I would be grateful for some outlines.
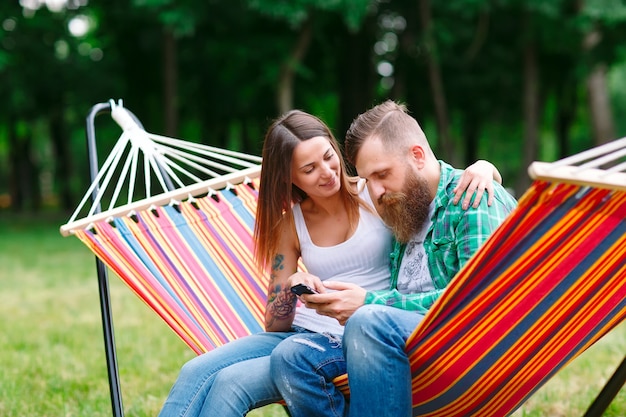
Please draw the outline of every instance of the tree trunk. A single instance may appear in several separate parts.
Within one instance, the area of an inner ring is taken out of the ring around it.
[[[15,120],[11,117],[9,117],[8,124],[8,139],[9,183],[10,204],[13,211],[18,212],[22,211],[24,203],[24,199],[23,192],[20,181],[21,176],[20,151],[18,147],[17,129]]]
[[[463,140],[464,146],[464,154],[465,156],[462,165],[463,167],[468,166],[475,162],[479,157],[478,153],[480,133],[480,122],[478,116],[474,115],[472,111],[468,111],[466,114],[464,126],[464,136]]]
[[[164,136],[177,137],[179,120],[178,115],[178,78],[177,55],[177,42],[171,29],[166,28],[163,33],[163,83],[164,123]]]
[[[63,117],[63,112],[62,107],[55,107],[50,116],[50,130],[52,142],[55,161],[55,182],[58,187],[60,198],[61,207],[66,210],[73,210],[74,204],[70,187],[71,159],[69,156],[69,149],[67,139],[68,135],[65,134],[65,127]]]
[[[586,83],[589,109],[592,127],[592,134],[595,145],[599,145],[615,139],[615,130],[610,99],[608,93],[606,75],[607,71],[606,64],[602,62],[595,62],[587,78]],[[586,33],[582,42],[582,47],[583,53],[589,56],[602,40],[602,34],[598,28],[594,27],[590,31]],[[577,10],[580,11],[584,5],[584,0],[579,0],[576,4]]]
[[[417,114],[418,110],[417,105],[414,105],[411,95],[410,86],[413,78],[424,79],[416,74],[415,64],[416,62],[417,41],[420,36],[419,32],[421,24],[414,19],[407,19],[405,29],[398,34],[398,51],[394,61],[394,83],[389,93],[391,99],[405,101],[413,113]],[[418,16],[419,12],[417,2],[408,2],[401,12],[404,16]]]
[[[23,151],[22,155],[24,159],[23,172],[24,180],[24,184],[30,197],[31,207],[36,212],[40,211],[42,204],[42,197],[40,179],[40,167],[33,158],[33,140],[32,133],[30,130],[25,138],[24,136],[23,145]]]
[[[16,212],[21,212],[28,208],[38,211],[41,207],[41,195],[39,183],[39,172],[38,167],[32,158],[32,140],[31,133],[27,132],[24,136],[20,136],[17,132],[16,125],[14,120],[9,120],[9,156],[10,164],[9,185],[11,200],[11,209]]]
[[[296,69],[303,59],[307,52],[312,38],[312,26],[310,16],[301,27],[296,43],[287,60],[282,66],[278,81],[277,104],[280,115],[292,109],[294,105],[293,98],[293,85]]]
[[[458,158],[454,151],[449,131],[449,118],[444,86],[438,60],[437,47],[433,34],[432,23],[430,0],[418,0],[419,13],[426,52],[425,54],[429,81],[433,97],[438,133],[439,135],[437,147],[443,158],[454,164],[458,164],[460,158]]]
[[[588,97],[593,133],[594,145],[600,145],[615,139],[616,134],[611,105],[607,85],[607,66],[603,63],[597,63],[587,78],[587,87]]]
[[[339,120],[336,127],[337,139],[343,141],[345,134],[355,117],[373,105],[373,90],[378,78],[372,63],[371,54],[371,46],[375,41],[376,21],[370,18],[366,20],[358,33],[352,33],[344,27],[341,33],[338,47],[336,49],[337,59],[336,57],[340,99]]]
[[[557,108],[555,127],[558,145],[558,152],[557,159],[563,158],[569,155],[570,129],[575,119],[575,114],[578,103],[576,89],[576,83],[568,76],[558,82],[556,94]]]
[[[539,118],[539,71],[535,45],[531,35],[523,49],[523,77],[524,81],[523,102],[523,120],[524,124],[523,129],[524,133],[523,137],[522,168],[516,189],[516,193],[519,195],[530,185],[530,180],[526,172],[527,167],[536,159],[538,146]],[[530,35],[529,21],[531,16],[525,15],[525,33]]]

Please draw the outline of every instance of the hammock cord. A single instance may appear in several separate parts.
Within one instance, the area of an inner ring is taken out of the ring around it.
[[[608,154],[609,160],[614,160],[624,155],[624,152],[615,152],[621,150],[623,151],[626,147],[626,137],[625,137],[585,151],[573,155],[552,163],[553,167],[557,167],[578,164],[589,159],[594,159],[602,155]],[[591,165],[588,167],[596,167],[599,165]]]
[[[218,179],[227,174],[238,174],[244,169],[257,169],[262,159],[258,156],[219,148],[149,133],[132,117],[130,112],[124,108],[122,102],[117,103],[110,101],[112,119],[122,128],[122,133],[100,168],[94,181],[90,186],[70,218],[69,223],[75,222],[81,213],[87,210],[85,218],[95,216],[98,207],[108,199],[108,211],[124,205],[130,205],[140,199],[149,199],[175,189],[180,189],[212,179]],[[126,188],[126,202],[119,201]],[[91,205],[87,211],[88,200],[92,197]],[[198,191],[205,194],[208,190]],[[113,184],[114,176],[118,180]],[[92,196],[96,189],[96,195]]]
[[[120,173],[120,178],[126,178],[129,170],[136,162],[136,148],[133,147],[130,152],[124,163],[121,174]],[[109,210],[113,207],[119,195],[122,190],[122,187],[124,183],[123,181],[118,181],[109,206]]]
[[[103,164],[101,169],[93,182],[90,186],[76,209],[70,218],[70,222],[74,221],[96,188],[99,184],[103,177],[108,171],[110,166],[119,153],[118,149],[125,146],[124,142],[120,139],[116,144],[111,152]],[[100,202],[103,194],[103,190],[99,189],[97,194],[94,199],[91,210],[89,212],[88,216],[91,216],[95,212],[96,208]]]

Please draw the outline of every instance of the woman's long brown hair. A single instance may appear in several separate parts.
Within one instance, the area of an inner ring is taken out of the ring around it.
[[[319,118],[299,110],[292,110],[275,120],[269,128],[265,136],[262,154],[263,159],[260,180],[259,193],[254,234],[255,242],[255,256],[260,268],[264,269],[270,265],[277,253],[281,233],[284,227],[294,227],[292,209],[293,204],[302,201],[308,197],[304,192],[292,183],[292,158],[295,147],[301,142],[316,137],[326,137],[340,159],[340,193],[347,209],[350,222],[358,221],[358,207],[362,202],[351,183],[357,180],[348,176],[339,145],[329,129]]]

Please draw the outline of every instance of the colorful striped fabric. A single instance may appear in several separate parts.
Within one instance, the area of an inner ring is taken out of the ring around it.
[[[253,258],[253,232],[257,179],[248,184],[239,184],[206,197],[138,212],[131,216],[118,217],[108,221],[100,221],[87,230],[76,230],[75,234],[144,301],[198,354],[245,335],[262,331],[267,285],[267,274],[259,273]]]
[[[626,312],[626,192],[536,181],[520,201],[519,206],[458,275],[407,343],[413,377],[414,416],[503,416],[513,411],[556,372],[624,319]],[[240,184],[229,190],[174,206],[160,207],[95,225],[89,230],[74,233],[94,252],[196,352],[200,353],[247,334],[261,331],[266,293],[266,274],[258,273],[253,259],[252,236],[256,198],[254,186]],[[347,393],[347,378],[343,376],[334,381]]]
[[[626,192],[543,182],[535,182],[521,199],[518,207],[462,270],[411,337],[407,345],[413,377],[413,414],[421,416],[504,416],[513,411],[555,373],[624,319],[626,314]]]

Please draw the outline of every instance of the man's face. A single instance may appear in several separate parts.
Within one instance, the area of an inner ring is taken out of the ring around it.
[[[432,200],[427,182],[410,162],[409,153],[404,157],[389,153],[378,139],[372,138],[364,142],[357,156],[355,165],[359,176],[366,179],[369,192],[379,214],[385,223],[392,229],[397,240],[403,243],[408,242],[413,235],[419,231],[428,217],[429,204]]]
[[[401,190],[405,181],[406,161],[397,154],[389,152],[377,138],[370,138],[363,143],[357,155],[355,163],[355,167],[360,177],[366,179],[369,192],[373,201],[377,202],[381,195],[389,191],[393,192]]]
[[[381,195],[377,202],[377,209],[382,219],[392,230],[397,240],[401,243],[407,243],[423,226],[428,219],[429,207],[431,199],[427,182],[415,172],[417,171],[408,166],[404,184],[400,192],[387,192]]]

